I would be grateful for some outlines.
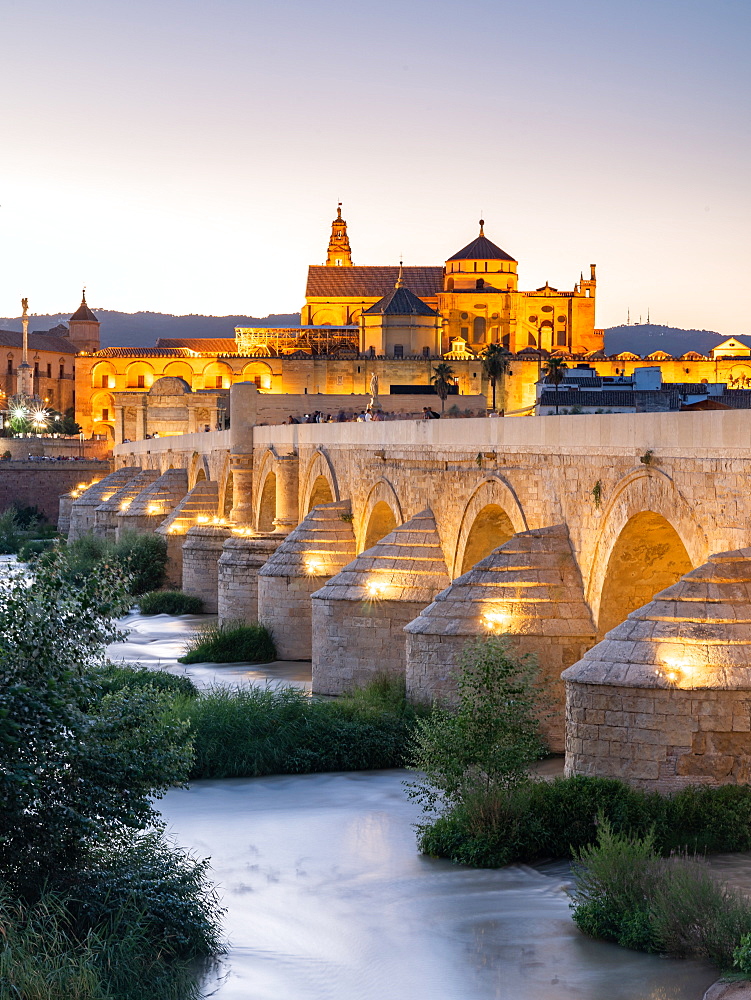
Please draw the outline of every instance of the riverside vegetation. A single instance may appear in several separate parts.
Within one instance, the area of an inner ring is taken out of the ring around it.
[[[544,752],[538,722],[546,711],[531,660],[514,658],[506,638],[491,637],[467,643],[457,673],[458,706],[454,712],[438,709],[416,723],[410,764],[423,774],[408,789],[423,805],[428,817],[417,829],[421,851],[479,867],[494,867],[521,861],[573,857],[577,883],[572,902],[575,922],[585,933],[626,947],[712,961],[722,969],[751,975],[751,902],[717,881],[700,858],[703,853],[751,850],[751,787],[688,788],[669,796],[635,790],[616,780],[581,777],[535,780],[529,768]]]
[[[156,684],[137,683],[117,690],[100,677],[105,645],[119,636],[112,620],[130,605],[129,582],[120,565],[102,561],[73,583],[64,554],[53,551],[37,561],[27,575],[9,575],[0,591],[0,921],[0,997],[4,1000],[140,1000],[156,996],[183,1000],[197,993],[194,962],[214,955],[220,949],[218,899],[207,879],[207,866],[169,843],[153,803],[170,787],[186,783],[193,757],[188,725],[168,715],[169,695]]]

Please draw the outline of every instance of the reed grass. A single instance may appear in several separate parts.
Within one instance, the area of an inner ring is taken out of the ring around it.
[[[247,624],[239,621],[232,621],[221,624],[213,623],[205,625],[187,641],[185,654],[178,661],[185,664],[208,662],[222,663],[231,662],[269,662],[276,659],[276,651],[271,634],[267,628],[258,623]]]

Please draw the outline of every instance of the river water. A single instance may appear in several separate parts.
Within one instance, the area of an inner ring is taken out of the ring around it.
[[[413,827],[420,813],[404,792],[405,771],[385,771],[194,782],[188,790],[170,790],[159,806],[177,842],[210,859],[223,899],[229,951],[206,981],[205,993],[226,1000],[699,1000],[718,974],[700,963],[663,960],[587,939],[576,930],[569,913],[566,864],[481,871],[418,855]],[[291,683],[310,689],[310,663],[179,665],[185,641],[209,616],[145,617],[133,612],[119,623],[130,632],[126,641],[109,647],[109,657],[189,675],[201,688],[214,684]],[[738,869],[737,856],[727,856],[724,875]],[[751,871],[745,858],[740,868]]]
[[[212,859],[213,875],[224,897],[229,952],[205,989],[222,1000],[668,1000],[699,1000],[718,974],[700,963],[666,960],[586,939],[572,923],[566,894],[567,870],[564,865],[477,870],[418,855],[412,825],[419,814],[402,789],[405,772],[383,771],[194,782],[188,790],[170,790],[160,807],[177,841]]]

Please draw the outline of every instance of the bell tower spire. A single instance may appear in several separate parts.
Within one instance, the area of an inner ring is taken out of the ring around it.
[[[332,230],[328,248],[326,266],[352,266],[351,250],[347,232],[347,224],[341,213],[342,203],[338,202],[337,216],[332,223]]]

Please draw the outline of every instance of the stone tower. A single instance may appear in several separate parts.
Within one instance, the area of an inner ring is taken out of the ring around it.
[[[82,301],[77,311],[70,317],[69,326],[69,338],[72,344],[80,351],[92,353],[100,349],[100,323],[85,301],[85,289],[82,294]]]
[[[22,326],[23,330],[22,349],[22,361],[16,371],[16,393],[20,396],[33,397],[34,393],[34,370],[28,362],[28,326],[29,322],[28,313],[28,298],[22,298]]]
[[[331,267],[340,266],[348,267],[353,265],[349,240],[347,233],[347,222],[341,218],[341,201],[337,208],[337,216],[332,223],[332,231],[329,243],[326,265]]]

